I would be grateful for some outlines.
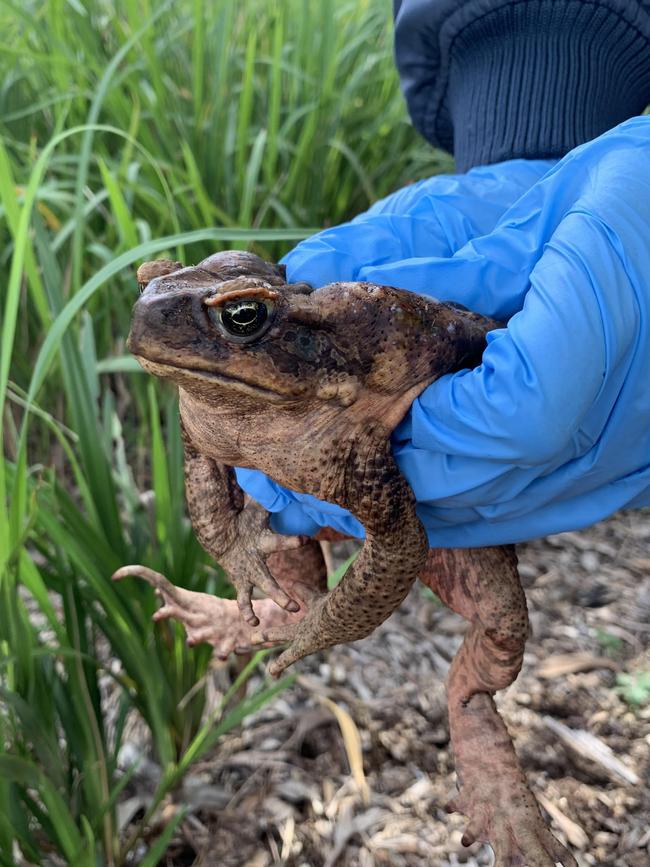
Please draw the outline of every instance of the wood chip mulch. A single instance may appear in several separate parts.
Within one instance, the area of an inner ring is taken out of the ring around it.
[[[214,756],[194,768],[178,800],[193,805],[160,866],[203,865],[218,867],[410,867],[493,864],[489,848],[477,844],[466,850],[459,844],[466,820],[442,809],[456,787],[445,706],[444,677],[465,630],[464,622],[439,604],[428,592],[417,586],[402,607],[371,638],[298,663],[299,681],[250,719],[240,731],[223,738]],[[572,849],[580,865],[650,866],[650,704],[630,705],[617,684],[617,675],[650,672],[650,510],[620,514],[585,531],[564,534],[519,546],[521,573],[527,587],[532,629],[521,676],[498,700],[528,778],[558,838]],[[215,684],[227,685],[227,668],[215,668]]]

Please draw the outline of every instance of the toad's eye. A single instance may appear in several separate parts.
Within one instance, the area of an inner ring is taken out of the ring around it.
[[[229,333],[236,335],[251,336],[260,330],[268,318],[268,309],[264,302],[252,300],[229,301],[222,309],[221,320],[224,327]]]
[[[212,308],[223,330],[235,338],[252,339],[262,335],[270,323],[270,317],[272,305],[268,302],[253,298],[241,298],[227,302],[218,308]]]

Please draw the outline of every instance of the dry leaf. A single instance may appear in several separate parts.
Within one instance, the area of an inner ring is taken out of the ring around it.
[[[361,738],[357,727],[349,713],[337,704],[325,696],[318,696],[319,701],[331,710],[338,722],[343,739],[352,775],[362,796],[364,804],[369,804],[370,798],[370,791],[364,774]]]
[[[605,668],[618,671],[618,666],[613,660],[603,657],[598,657],[586,652],[579,653],[555,654],[546,658],[536,670],[540,678],[551,679],[569,674]]]
[[[606,771],[618,782],[622,781],[637,786],[640,782],[638,775],[619,760],[608,745],[591,733],[581,729],[572,729],[560,722],[548,716],[543,716],[544,722],[560,739],[566,746],[583,757],[597,764]]]
[[[584,829],[568,817],[551,801],[542,794],[538,792],[537,797],[538,801],[549,814],[566,836],[568,842],[573,846],[579,849],[584,850],[589,842],[589,838]]]

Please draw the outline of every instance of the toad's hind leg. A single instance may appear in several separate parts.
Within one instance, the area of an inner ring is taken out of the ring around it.
[[[236,601],[217,597],[211,594],[193,591],[173,585],[164,575],[142,566],[134,565],[119,569],[113,577],[118,580],[130,576],[141,577],[157,590],[163,603],[153,616],[156,621],[175,619],[183,625],[190,645],[207,643],[212,645],[216,656],[225,660],[232,652],[247,653],[254,649],[251,641],[254,629],[242,619]],[[281,588],[299,600],[300,610],[295,613],[284,610],[269,599],[257,600],[255,604],[261,629],[285,628],[297,623],[304,617],[313,601],[325,594],[327,587],[327,572],[319,543],[310,539],[302,548],[276,552],[268,556],[267,562],[269,570]]]
[[[447,684],[451,740],[459,784],[459,795],[448,807],[468,815],[469,824],[462,841],[466,846],[477,840],[489,843],[495,852],[495,867],[554,867],[558,861],[566,867],[576,867],[575,859],[553,836],[544,823],[536,801],[528,787],[506,727],[497,711],[492,695],[514,681],[521,667],[528,628],[526,602],[519,578],[513,547],[493,547],[477,549],[439,549],[431,551],[422,579],[446,604],[471,622],[471,626],[451,667]]]

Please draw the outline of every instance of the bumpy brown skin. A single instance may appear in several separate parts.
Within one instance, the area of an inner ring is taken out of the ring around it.
[[[140,566],[126,567],[115,576],[141,575],[159,590],[164,603],[155,618],[173,617],[184,623],[190,643],[210,642],[218,655],[292,641],[271,670],[276,674],[308,652],[366,636],[400,604],[417,575],[472,625],[452,666],[448,684],[451,738],[457,761],[460,795],[449,807],[463,811],[471,820],[463,842],[488,841],[496,852],[496,867],[550,867],[557,862],[572,867],[577,863],[547,830],[518,763],[508,734],[491,696],[517,678],[528,628],[526,605],[511,548],[428,551],[426,535],[415,513],[413,496],[392,459],[388,437],[416,395],[440,374],[478,361],[493,321],[398,290],[366,284],[334,284],[312,293],[307,285],[285,285],[283,271],[245,253],[214,255],[197,266],[170,274],[165,264],[135,307],[130,346],[146,369],[179,383],[189,511],[200,542],[227,570],[238,591],[237,604],[174,587],[165,577]],[[260,468],[284,485],[348,507],[366,527],[366,541],[359,557],[337,588],[327,596],[324,565],[314,542],[293,551],[306,540],[270,533],[264,511],[246,501],[229,466],[233,464]],[[223,296],[268,298],[275,308],[273,325],[257,342],[232,345],[205,308],[218,308]],[[254,585],[274,599],[256,601],[254,614],[249,599]]]
[[[254,627],[260,622],[250,603],[254,586],[291,613],[299,606],[275,581],[264,560],[269,553],[301,545],[304,539],[278,536],[268,530],[268,516],[253,504],[246,504],[232,472],[231,465],[259,468],[285,486],[346,507],[362,522],[367,532],[363,551],[333,592],[312,598],[307,615],[298,623],[279,628],[262,623],[255,640],[265,643],[291,641],[289,648],[271,665],[275,676],[298,659],[317,650],[366,636],[400,604],[426,561],[428,546],[425,532],[416,514],[413,495],[392,458],[388,438],[418,393],[440,375],[479,360],[487,331],[497,324],[472,312],[393,288],[364,283],[335,283],[315,291],[304,284],[286,284],[283,270],[249,253],[217,253],[197,265],[152,279],[135,305],[129,346],[148,371],[177,382],[184,433],[186,478],[190,515],[200,542],[225,568],[237,589],[239,607],[245,620]],[[265,328],[250,340],[228,334],[219,319],[224,302],[257,299],[270,307]]]

